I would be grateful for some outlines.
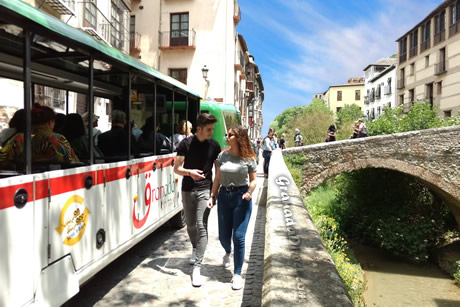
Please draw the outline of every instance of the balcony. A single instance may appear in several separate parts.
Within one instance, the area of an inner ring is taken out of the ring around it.
[[[241,20],[241,10],[239,5],[237,1],[235,0],[234,3],[234,17],[233,15],[234,24],[237,25]]]
[[[429,39],[421,43],[420,50],[421,48],[420,52],[422,52],[430,48],[431,46],[431,40]]]
[[[370,97],[366,96],[364,98],[364,104],[366,104],[366,105],[370,103],[369,98]]]
[[[111,22],[99,9],[94,2],[80,2],[81,6],[81,12],[85,12],[78,17],[78,25],[81,29],[97,39],[128,54],[129,50],[129,33],[122,23]],[[121,20],[129,20],[129,11],[123,11],[122,13]]]
[[[411,58],[417,55],[418,51],[418,47],[417,46],[415,47],[410,49],[409,56],[409,58]]]
[[[61,15],[75,15],[75,0],[45,0],[46,3]]]
[[[141,38],[141,34],[137,32],[130,34],[130,54],[133,53],[138,53],[141,51],[140,44]]]
[[[435,75],[440,75],[446,72],[447,71],[446,68],[446,61],[440,61],[440,62],[435,64]]]
[[[445,31],[443,31],[439,33],[434,35],[434,43],[432,44],[436,45],[445,40]]]
[[[391,87],[389,85],[385,85],[387,86],[384,86],[384,95],[390,95],[391,93]]]
[[[376,99],[380,99],[381,97],[381,91],[380,86],[378,86],[375,93],[375,97]]]
[[[397,89],[401,89],[405,88],[405,82],[404,78],[400,80],[398,80],[397,85]]]
[[[460,22],[457,21],[456,23],[449,26],[449,37],[450,37],[454,35],[459,32],[460,32]]]
[[[402,54],[399,56],[399,63],[402,63],[406,61],[407,59],[407,54],[406,52]]]
[[[160,32],[160,49],[163,50],[188,49],[196,49],[195,41],[196,33],[194,29],[186,31],[168,31]]]

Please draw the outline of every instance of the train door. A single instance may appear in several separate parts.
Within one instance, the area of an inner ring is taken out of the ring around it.
[[[98,182],[98,166],[81,167],[73,169],[53,171],[49,173],[50,204],[49,209],[49,239],[50,249],[49,262],[51,263],[69,254],[71,255],[74,266],[77,271],[102,255],[104,251],[103,246],[98,238],[98,232],[104,229],[102,200],[101,196],[103,187]]]
[[[34,190],[33,175],[6,178],[0,179],[0,223],[1,227],[0,236],[0,245],[3,249],[0,264],[0,306],[20,306],[24,305],[32,300],[34,296],[34,284],[39,274],[36,269],[37,256],[34,252]]]
[[[122,161],[120,162],[105,164],[105,189],[104,193],[105,197],[104,215],[106,219],[106,250],[111,251],[130,239],[133,231],[132,228],[133,206],[136,190],[133,190],[133,186],[137,186],[137,176],[133,176],[132,161]]]

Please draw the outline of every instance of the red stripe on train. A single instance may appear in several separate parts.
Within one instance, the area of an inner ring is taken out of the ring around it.
[[[106,177],[106,182],[110,182],[119,180],[126,179],[126,171],[130,167],[132,176],[141,174],[147,172],[152,171],[154,162],[157,170],[171,166],[176,157],[169,157],[167,158],[161,158],[153,161],[145,162],[141,162],[128,166],[116,167],[104,170],[93,171],[53,178],[46,180],[40,180],[35,182],[35,200],[40,200],[48,197],[48,187],[51,186],[51,196],[55,196],[75,190],[81,189],[85,187],[84,185],[86,177],[90,175],[93,177],[93,184],[96,185],[104,184],[104,172]],[[29,194],[29,202],[32,201],[33,189],[33,182],[28,182],[30,183],[21,184],[0,188],[0,210],[12,207],[14,206],[14,196],[17,190],[24,188]]]

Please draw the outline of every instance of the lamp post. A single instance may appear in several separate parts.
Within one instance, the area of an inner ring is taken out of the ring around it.
[[[207,98],[209,85],[208,74],[209,69],[208,68],[205,64],[202,69],[202,74],[204,81],[205,79],[206,84],[204,97],[205,99]]]

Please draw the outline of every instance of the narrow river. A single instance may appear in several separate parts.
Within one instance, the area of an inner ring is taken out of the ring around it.
[[[367,306],[450,306],[460,307],[460,287],[455,285],[455,281],[442,271],[434,264],[417,265],[403,261],[380,249],[353,243],[352,247],[358,260],[363,268],[367,284],[367,288],[364,294],[365,301]]]

